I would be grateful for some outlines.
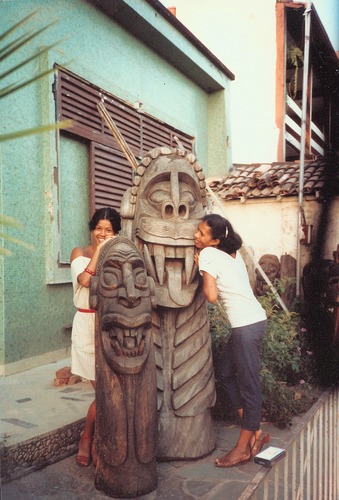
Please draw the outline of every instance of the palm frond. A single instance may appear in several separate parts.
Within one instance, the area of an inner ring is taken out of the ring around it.
[[[10,34],[14,32],[21,26],[26,23],[26,22],[37,14],[38,10],[37,10],[27,15],[27,16],[20,20],[14,25],[10,27],[7,31],[2,34],[0,34],[0,42],[10,35]]]
[[[57,68],[52,68],[50,69],[42,72],[30,79],[20,82],[22,83],[18,82],[13,83],[2,89],[0,89],[0,98],[2,98],[9,95],[14,92],[25,87],[38,80],[45,76],[46,76],[57,71]]]
[[[21,36],[16,40],[4,47],[0,51],[0,62],[1,62],[18,50],[22,47],[27,44],[33,39],[49,28],[57,22],[53,20],[53,22],[46,26],[38,30],[31,34],[29,33]]]
[[[56,23],[56,20],[47,25],[35,30],[26,28],[24,33],[20,35],[18,31],[21,27],[36,15],[38,11],[38,9],[20,20],[0,35],[0,42],[2,42],[11,35],[15,35],[14,40],[7,43],[0,48],[0,63],[7,59],[11,62],[11,58],[21,49]],[[55,123],[0,135],[0,142],[7,141],[34,134],[38,134],[52,130],[63,129],[73,126],[71,120],[64,121]],[[37,75],[27,79],[19,79],[17,76],[14,82],[9,83],[0,90],[0,98],[3,98],[26,87],[40,79],[57,71],[57,67],[41,72]],[[14,74],[23,67],[63,41],[61,40],[39,50],[35,50],[32,55],[21,59],[21,61],[9,64],[9,69],[4,70],[0,75],[0,82],[6,77]],[[33,251],[33,246],[4,232],[0,232],[0,240],[10,242],[22,246]],[[13,227],[18,228],[23,227],[18,220],[0,213],[0,225],[3,227]],[[11,255],[11,251],[0,244],[0,256],[7,256]]]
[[[10,227],[21,228],[22,224],[18,220],[0,213],[0,224],[4,227]],[[25,242],[2,232],[0,232],[0,238],[13,243],[24,247],[30,250],[34,250],[34,246],[30,245]],[[13,253],[12,252],[0,245],[0,255],[9,256]]]
[[[37,58],[46,52],[47,52],[64,41],[69,37],[65,37],[65,38],[58,41],[50,45],[45,47],[38,52],[34,54],[26,59],[18,63],[18,64],[11,68],[0,74],[0,80],[6,77],[12,73],[18,70],[33,60]]]
[[[53,130],[62,129],[66,129],[71,128],[73,124],[73,120],[64,120],[56,123],[24,130],[8,133],[9,134],[0,135],[0,142],[11,140],[35,134],[39,134]]]

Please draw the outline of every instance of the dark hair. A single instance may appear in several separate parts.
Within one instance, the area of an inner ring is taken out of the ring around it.
[[[89,229],[91,232],[95,229],[97,225],[100,220],[109,220],[112,226],[114,233],[116,234],[120,231],[121,227],[120,216],[118,212],[114,209],[110,207],[105,207],[96,210],[88,224]]]
[[[212,239],[219,239],[220,241],[219,245],[217,245],[217,248],[229,254],[233,253],[240,249],[242,245],[242,239],[239,234],[236,233],[228,220],[218,214],[211,214],[205,215],[202,219],[202,221],[206,222],[210,229]]]

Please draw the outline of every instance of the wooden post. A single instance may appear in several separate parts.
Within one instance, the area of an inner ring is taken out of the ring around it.
[[[115,138],[118,142],[121,148],[133,169],[136,170],[138,166],[137,162],[134,155],[123,137],[120,132],[112,117],[111,117],[103,103],[99,102],[97,105],[97,109],[109,128]]]

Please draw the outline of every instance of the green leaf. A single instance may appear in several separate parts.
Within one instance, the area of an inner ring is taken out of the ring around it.
[[[14,92],[27,86],[43,77],[56,72],[59,68],[55,67],[38,74],[38,75],[30,79],[25,81],[22,83],[15,83],[8,86],[3,89],[0,90],[0,98],[6,97],[7,96]]]
[[[30,135],[42,133],[47,132],[52,130],[65,129],[71,128],[74,122],[71,120],[65,120],[60,122],[56,122],[55,124],[51,124],[33,128],[31,129],[27,129],[6,134],[0,135],[0,142],[16,139],[21,137],[25,137]]]
[[[16,31],[19,27],[26,23],[26,22],[37,14],[38,10],[36,10],[22,19],[17,23],[11,27],[4,33],[1,35],[0,36],[0,42],[3,40],[12,33]]]
[[[34,246],[30,245],[25,242],[22,241],[7,234],[1,233],[0,231],[0,238],[4,238],[5,240],[16,244],[24,247],[31,250],[34,250]]]
[[[0,50],[0,63],[4,60],[29,42],[36,37],[56,23],[54,20],[53,22],[46,26],[38,30],[33,33],[29,32],[25,35],[21,35],[18,39],[12,42]]]
[[[4,73],[0,74],[0,80],[6,77],[15,71],[16,71],[27,64],[31,61],[42,55],[44,53],[50,50],[64,41],[69,37],[66,37],[51,45],[45,47],[38,52],[34,54],[28,58],[24,60],[15,66],[5,71]]]

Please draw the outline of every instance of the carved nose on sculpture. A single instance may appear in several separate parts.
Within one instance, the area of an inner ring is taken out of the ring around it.
[[[167,201],[163,203],[162,208],[162,218],[165,219],[170,219],[175,217],[187,220],[189,215],[189,209],[187,204],[188,203],[180,201],[177,205],[171,201]]]
[[[126,282],[124,282],[124,287],[119,289],[118,294],[118,301],[122,302],[127,301],[128,305],[128,306],[132,307],[138,304],[140,298],[140,294],[139,292],[135,287],[133,283],[129,280]]]
[[[127,300],[129,306],[133,306],[139,300],[140,294],[138,290],[135,286],[132,268],[130,263],[127,262],[122,265],[123,282],[124,288],[119,290],[119,298],[123,298]]]

